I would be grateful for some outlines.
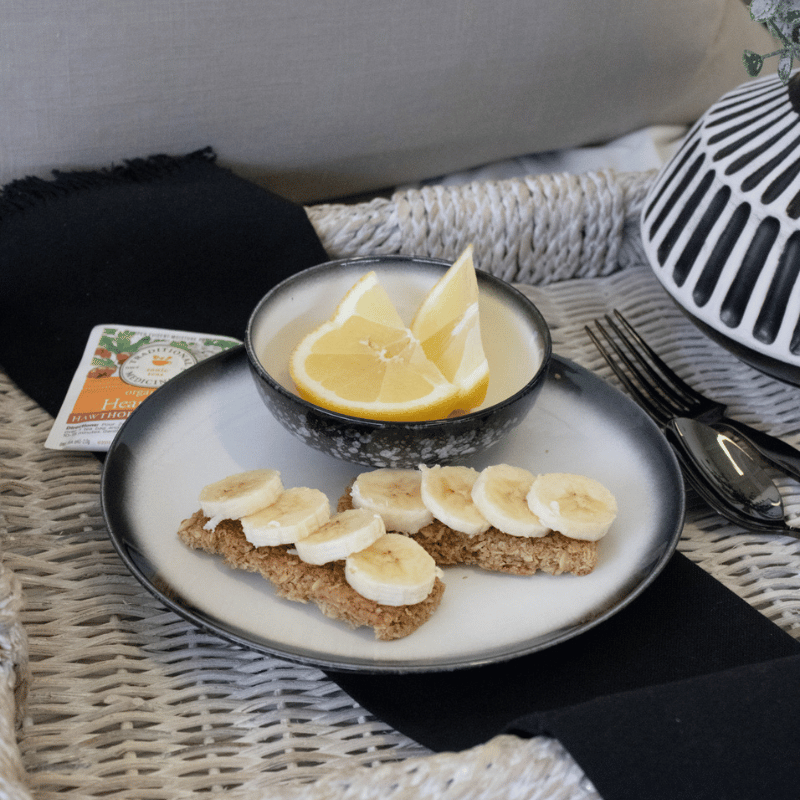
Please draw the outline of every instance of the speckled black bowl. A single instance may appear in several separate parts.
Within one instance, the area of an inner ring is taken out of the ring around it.
[[[329,319],[342,297],[362,275],[374,269],[404,320],[410,321],[416,306],[451,264],[437,259],[397,256],[342,259],[318,265],[288,278],[265,295],[253,311],[246,330],[245,346],[252,375],[263,401],[280,424],[311,447],[342,460],[370,467],[415,467],[420,464],[457,464],[499,442],[526,417],[544,384],[551,355],[551,336],[545,320],[532,302],[506,282],[478,270],[482,335],[491,375],[485,404],[471,413],[458,418],[420,422],[381,422],[334,413],[299,398],[288,371],[289,354],[304,335]]]

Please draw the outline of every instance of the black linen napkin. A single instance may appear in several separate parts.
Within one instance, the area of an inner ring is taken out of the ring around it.
[[[30,177],[7,185],[0,196],[0,362],[17,385],[55,417],[59,409],[93,326],[105,323],[173,329],[243,338],[248,316],[262,295],[286,276],[329,259],[303,209],[218,166],[211,148],[177,158],[163,156],[135,159],[105,171],[56,173],[52,182]]]
[[[800,644],[682,555],[676,554],[655,582],[624,610],[592,631],[545,651],[505,663],[449,673],[402,675],[371,675],[329,672],[330,677],[378,717],[434,750],[462,749],[507,730],[521,735],[552,734],[563,742],[607,800],[617,798],[796,797],[800,778]],[[250,309],[269,288],[291,273],[328,259],[303,209],[217,166],[212,151],[204,150],[177,159],[163,156],[135,160],[102,172],[57,174],[54,181],[28,179],[9,185],[0,196],[0,363],[23,390],[53,415],[58,412],[92,327],[102,322],[165,327],[242,338]]]
[[[554,647],[507,662],[462,671],[388,676],[327,673],[364,707],[411,738],[437,751],[459,750],[485,742],[497,734],[550,735],[561,742],[588,775],[604,800],[708,798],[797,798],[800,781],[800,644],[681,553],[675,553],[661,574],[637,599],[601,625]]]

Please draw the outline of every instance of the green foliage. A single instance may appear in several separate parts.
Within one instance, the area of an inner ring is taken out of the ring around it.
[[[760,72],[764,63],[764,59],[761,55],[749,50],[745,50],[743,54],[743,63],[748,74],[752,77],[756,77]]]
[[[151,341],[151,337],[145,336],[135,342],[132,342],[133,332],[129,331],[119,331],[114,337],[115,329],[110,328],[105,330],[99,341],[99,346],[104,347],[112,353],[134,353],[141,347]]]
[[[784,84],[788,82],[792,71],[794,58],[800,55],[800,0],[752,0],[750,7],[751,18],[762,23],[778,42],[780,49],[763,56],[746,49],[743,54],[743,63],[748,74],[753,77],[757,76],[763,67],[765,60],[775,56],[779,57],[777,73]]]
[[[211,346],[219,348],[221,350],[226,350],[238,346],[236,342],[231,340],[225,339],[204,339],[203,344],[207,346]]]

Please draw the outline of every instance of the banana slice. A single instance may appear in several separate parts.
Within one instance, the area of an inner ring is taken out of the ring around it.
[[[363,596],[380,604],[394,606],[411,605],[421,602],[430,594],[437,576],[441,574],[433,559],[421,545],[405,535],[394,533],[386,533],[364,550],[349,555],[345,562],[345,577],[350,586]]]
[[[369,546],[386,532],[382,518],[378,514],[362,509],[350,509],[335,514],[318,529],[295,543],[295,548],[300,559],[307,563],[318,565],[344,559],[353,552],[357,552]]]
[[[212,531],[224,519],[238,519],[273,504],[283,490],[280,473],[272,469],[257,469],[232,475],[203,487],[199,496],[200,507],[204,515],[210,518],[204,527]]]
[[[586,476],[563,473],[553,473],[537,476],[528,492],[527,499],[530,510],[546,524],[567,537],[593,541],[605,535],[617,515],[617,502],[612,493],[599,482]]]
[[[536,538],[546,535],[551,531],[530,509],[527,500],[527,495],[534,480],[535,476],[527,470],[506,464],[498,464],[486,468],[481,472],[472,489],[472,499],[485,518],[496,528],[502,532],[512,536]]]
[[[410,534],[417,533],[420,529],[433,521],[433,515],[426,507],[421,498],[421,473],[417,470],[383,468],[360,474],[352,486],[351,495],[355,508],[363,508],[379,514],[383,520],[387,531]]]
[[[453,530],[471,536],[484,532],[490,527],[490,523],[473,501],[471,493],[475,482],[479,475],[478,471],[472,468],[463,466],[439,466],[429,467],[420,464],[421,482],[420,492],[423,503],[436,519]]]
[[[240,518],[245,538],[256,547],[296,543],[316,530],[330,519],[330,505],[327,496],[319,490],[305,487],[297,487],[284,490],[273,504],[254,513]]]

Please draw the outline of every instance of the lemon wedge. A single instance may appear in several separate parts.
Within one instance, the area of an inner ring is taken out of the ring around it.
[[[290,374],[301,397],[326,409],[349,415],[378,420],[419,421],[444,418],[460,406],[460,388],[445,378],[440,370],[426,355],[420,342],[405,325],[374,272],[368,272],[352,287],[338,305],[331,319],[303,338],[290,357]]]
[[[410,327],[411,332],[419,340],[426,355],[440,370],[446,379],[458,388],[461,409],[468,410],[477,407],[485,398],[489,383],[489,365],[484,352],[480,329],[479,294],[473,259],[473,246],[470,244],[431,290],[419,306]]]

